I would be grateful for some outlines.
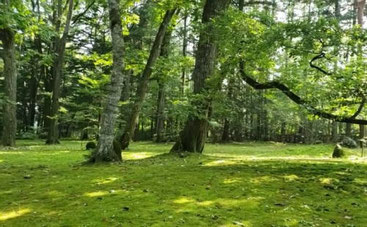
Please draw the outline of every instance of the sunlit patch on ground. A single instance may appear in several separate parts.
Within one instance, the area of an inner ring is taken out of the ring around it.
[[[215,161],[209,162],[204,165],[207,166],[225,166],[238,164],[239,163],[234,160],[217,160]]]
[[[285,181],[290,182],[298,180],[300,178],[296,175],[293,174],[291,175],[284,176]]]
[[[255,184],[259,184],[272,182],[277,181],[277,179],[273,177],[269,176],[262,176],[260,177],[255,177],[250,180],[251,183]]]
[[[237,183],[242,181],[242,179],[240,178],[228,178],[224,180],[223,183],[226,184],[232,184]]]
[[[83,195],[90,197],[95,197],[104,196],[109,194],[109,192],[105,191],[99,191],[95,192],[92,192],[86,193]]]
[[[115,182],[115,181],[119,179],[116,177],[108,177],[110,178],[105,178],[101,179],[93,180],[93,182],[99,185],[103,184],[107,184]]]
[[[159,154],[160,153],[152,152],[138,152],[140,153],[132,152],[123,152],[122,155],[124,160],[138,160],[147,158],[155,156]]]
[[[4,162],[4,160],[0,160],[0,163]]]
[[[338,183],[339,181],[338,179],[332,178],[321,178],[319,179],[321,184],[330,185],[334,183]]]
[[[116,190],[112,189],[108,191],[98,191],[94,192],[84,193],[84,196],[91,197],[99,197],[109,195],[120,194],[127,191],[122,190]]]
[[[0,221],[6,221],[6,220],[14,218],[19,217],[28,213],[32,211],[31,210],[27,208],[23,209],[20,209],[16,211],[2,212],[0,212]]]

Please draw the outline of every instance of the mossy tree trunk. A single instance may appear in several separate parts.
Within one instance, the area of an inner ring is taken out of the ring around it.
[[[124,44],[122,32],[122,27],[120,11],[120,0],[108,0],[109,9],[110,27],[112,39],[113,66],[110,84],[108,85],[104,109],[101,118],[99,136],[98,142],[96,150],[92,155],[89,161],[92,162],[121,162],[121,153],[114,151],[114,142],[115,126],[118,113],[119,112],[118,105],[121,96],[123,81],[123,70],[124,72],[123,57],[124,53],[123,48]]]
[[[202,19],[204,29],[201,32],[196,55],[196,61],[194,71],[192,77],[194,81],[194,94],[202,95],[206,93],[208,89],[205,81],[214,73],[217,53],[217,47],[213,35],[212,27],[210,24],[214,18],[218,16],[226,10],[231,0],[207,0],[205,4]],[[202,153],[207,136],[208,126],[208,116],[211,103],[207,98],[203,98],[196,101],[192,105],[196,107],[196,113],[190,115],[178,140],[171,150],[171,152],[187,152]]]
[[[48,134],[46,144],[55,144],[59,143],[58,126],[58,114],[60,105],[59,102],[61,91],[62,74],[64,62],[65,49],[68,33],[69,35],[70,26],[72,17],[73,7],[74,7],[73,0],[69,0],[67,17],[62,37],[60,38],[56,38],[55,46],[56,50],[52,68],[52,93],[50,113],[49,120]],[[60,25],[62,16],[62,1],[58,1],[58,18],[57,27]]]
[[[17,124],[16,113],[16,102],[17,80],[16,52],[15,45],[15,33],[9,28],[2,28],[0,31],[0,36],[2,43],[3,47],[3,51],[2,56],[4,63],[4,78],[5,76],[4,85],[5,83],[4,95],[5,101],[3,107],[3,122],[2,141],[2,145],[7,146],[15,146],[15,141]]]

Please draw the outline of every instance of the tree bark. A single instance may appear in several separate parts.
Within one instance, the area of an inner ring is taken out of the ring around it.
[[[16,104],[17,82],[17,73],[16,58],[15,39],[15,35],[13,31],[9,28],[2,28],[0,31],[0,37],[3,44],[3,53],[2,57],[4,62],[4,78],[5,76],[4,85],[5,83],[4,91],[4,95],[5,101],[3,107],[3,124],[2,141],[2,145],[7,146],[15,146],[16,142],[15,141],[17,125],[16,112]]]
[[[110,84],[107,88],[107,95],[104,108],[101,119],[98,143],[96,150],[92,155],[89,161],[92,162],[120,162],[122,158],[120,153],[114,151],[114,140],[115,126],[118,113],[118,103],[120,99],[122,90],[124,65],[123,64],[123,58],[124,52],[123,48],[124,44],[122,32],[122,27],[119,0],[108,0],[109,9],[110,27],[112,39],[113,66]]]
[[[129,145],[130,141],[133,137],[136,126],[145,96],[148,90],[148,85],[150,77],[151,76],[153,67],[159,56],[161,51],[161,47],[168,27],[172,18],[176,11],[176,9],[172,9],[167,11],[162,22],[160,26],[151,50],[149,58],[147,62],[144,70],[139,82],[136,94],[136,98],[135,98],[130,116],[125,128],[124,133],[121,140],[122,149],[126,149]]]
[[[48,130],[48,135],[47,139],[46,144],[55,144],[59,143],[58,138],[59,137],[58,132],[58,113],[60,105],[59,100],[61,92],[61,86],[64,61],[65,49],[67,38],[69,32],[73,9],[73,0],[69,0],[68,11],[67,17],[64,30],[61,39],[56,38],[56,52],[52,68],[52,75],[53,81],[52,88],[53,86],[52,97],[51,109],[50,120],[50,124]],[[61,20],[61,12],[58,15],[58,20]],[[60,12],[60,7],[62,7],[60,1],[58,6]]]
[[[165,101],[165,96],[166,98],[165,89],[164,78],[158,78],[158,87],[159,85],[158,92],[157,106],[156,121],[156,127],[155,131],[156,135],[156,142],[162,142],[163,140],[163,135],[165,116],[164,117]],[[170,45],[172,33],[172,31],[168,31],[165,35],[162,45],[161,50],[161,57],[166,58],[168,58],[170,53],[169,48],[170,50]],[[164,77],[166,75],[160,75]]]
[[[195,68],[192,77],[194,81],[194,94],[203,95],[208,89],[205,82],[207,78],[211,77],[215,69],[215,65],[217,52],[217,47],[213,35],[212,27],[210,25],[212,20],[226,10],[231,0],[206,0],[202,17],[202,21],[204,28],[201,32],[197,50]],[[210,101],[206,98],[201,99],[203,100],[193,102],[193,106],[196,106],[197,113],[190,115],[184,127],[183,131],[181,131],[179,138],[175,145],[172,147],[171,152],[191,152],[202,153],[206,141],[208,126],[208,120],[207,120],[210,107]]]

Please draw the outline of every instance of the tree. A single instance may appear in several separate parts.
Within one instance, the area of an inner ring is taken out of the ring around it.
[[[73,0],[68,0],[68,11],[63,33],[61,38],[57,37],[55,39],[55,53],[53,61],[52,72],[52,100],[50,116],[50,124],[48,130],[48,134],[46,144],[52,144],[59,143],[58,138],[58,114],[60,105],[59,102],[61,91],[62,73],[64,62],[65,49],[67,38],[69,34],[70,26],[72,18],[73,6]],[[61,28],[60,29],[61,20],[63,12],[62,8],[63,8],[62,0],[58,0],[57,7],[56,32],[59,32]]]
[[[1,52],[1,57],[3,58],[4,62],[5,90],[4,95],[5,101],[3,107],[3,123],[2,144],[5,146],[15,146],[15,141],[17,125],[16,112],[17,75],[17,70],[15,40],[15,31],[10,27],[11,23],[6,24],[0,23],[0,38],[2,42],[3,48]],[[11,4],[9,0],[4,0],[0,5],[2,12],[0,16],[5,17],[5,21],[10,20],[7,16],[12,13],[12,9]]]
[[[95,152],[93,152],[89,160],[91,162],[117,162],[121,161],[121,154],[115,151],[113,145],[115,130],[115,126],[118,113],[118,103],[120,99],[122,89],[122,85],[124,77],[123,73],[124,67],[123,61],[124,51],[123,52],[124,42],[122,32],[122,27],[120,7],[120,0],[108,0],[110,24],[110,29],[112,38],[113,66],[111,78],[111,81],[107,89],[107,95],[103,112],[101,118],[98,144]]]
[[[214,72],[217,54],[217,45],[214,38],[213,31],[212,20],[217,17],[226,10],[230,2],[229,0],[207,0],[205,4],[202,16],[203,29],[200,33],[200,37],[197,50],[195,68],[192,77],[194,81],[194,94],[201,95],[201,98],[193,103],[196,108],[197,113],[190,115],[185,125],[183,130],[180,134],[179,139],[170,151],[173,152],[189,152],[200,153],[203,151],[206,140],[208,127],[208,117],[210,105],[210,101],[205,95],[208,90],[206,83],[206,79],[212,76]]]
[[[171,20],[177,9],[171,9],[166,11],[165,15],[160,26],[151,49],[149,57],[139,82],[136,94],[136,97],[133,104],[129,119],[126,125],[122,139],[121,137],[122,148],[125,149],[129,146],[129,143],[134,134],[134,133],[139,116],[141,110],[142,104],[145,98],[148,89],[148,85],[150,77],[151,76],[153,67],[159,56],[161,51],[161,47],[168,27],[171,21]]]

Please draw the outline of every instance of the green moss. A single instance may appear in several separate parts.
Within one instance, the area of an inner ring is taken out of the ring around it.
[[[45,146],[42,141],[18,141],[19,149],[6,151],[0,149],[0,226],[168,226],[332,226],[361,226],[367,222],[367,167],[365,161],[335,160],[330,159],[331,145],[289,145],[270,143],[258,143],[215,145],[208,145],[203,155],[193,155],[183,158],[167,154],[172,144],[132,143],[129,151],[122,153],[124,160],[122,164],[84,166],[79,164],[84,160],[85,142],[67,141],[55,146]]]

